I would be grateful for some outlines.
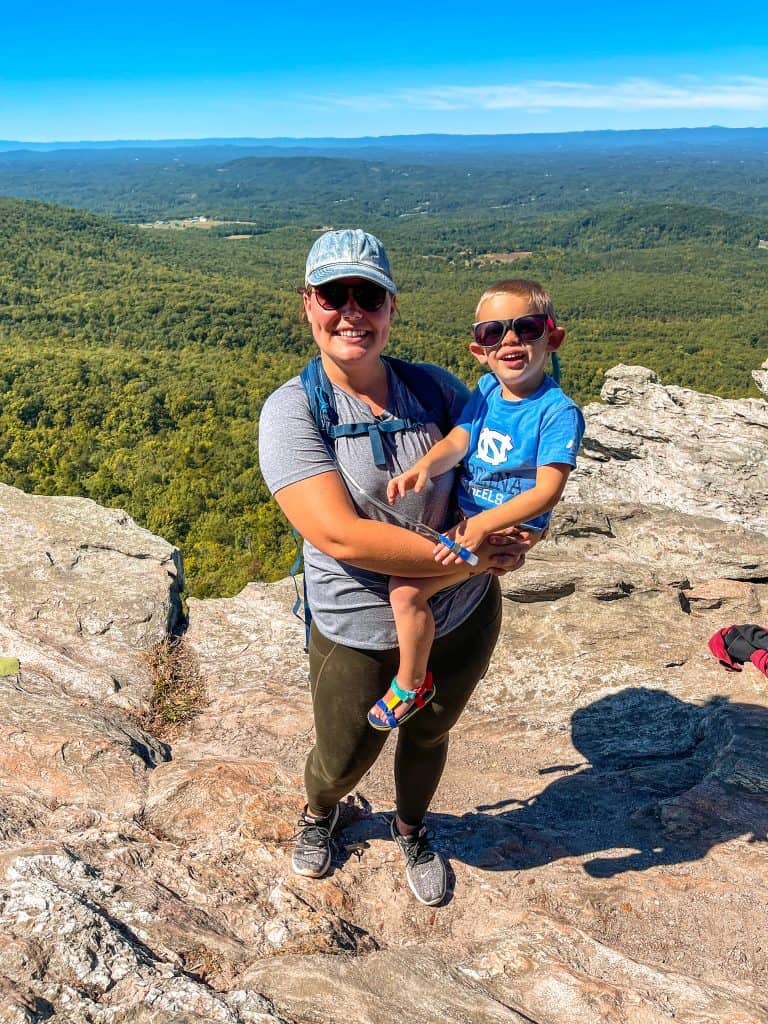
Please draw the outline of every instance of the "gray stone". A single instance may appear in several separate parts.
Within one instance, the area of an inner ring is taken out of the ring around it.
[[[0,534],[4,541],[0,555],[0,608],[4,609],[0,629],[0,654],[20,659],[26,674],[60,681],[68,690],[126,706],[139,704],[142,696],[131,691],[146,686],[147,676],[136,656],[177,628],[182,619],[180,597],[184,585],[182,561],[177,549],[138,526],[121,510],[103,508],[88,499],[29,495],[0,483]]]
[[[450,897],[437,909],[415,902],[390,837],[394,741],[344,805],[331,873],[319,882],[290,873],[290,846],[302,800],[301,774],[313,731],[302,625],[292,617],[293,583],[251,584],[233,599],[192,601],[185,642],[206,677],[209,703],[187,724],[159,737],[145,724],[150,672],[143,653],[173,628],[181,577],[179,553],[117,512],[72,499],[45,499],[0,487],[0,527],[11,532],[0,584],[0,656],[19,659],[19,669],[0,678],[0,1024],[56,1020],[87,1024],[406,1022],[532,1022],[536,1024],[763,1024],[768,1018],[768,905],[762,882],[768,868],[768,680],[751,665],[729,674],[708,654],[707,639],[724,624],[768,621],[768,537],[765,532],[765,468],[752,455],[765,441],[765,402],[729,402],[662,386],[643,368],[617,368],[607,380],[608,405],[588,410],[591,441],[567,502],[557,510],[549,539],[532,550],[520,572],[503,577],[504,624],[492,665],[457,727],[429,823],[450,866]],[[737,485],[718,476],[729,458],[745,469]]]
[[[620,500],[667,507],[692,514],[706,515],[768,532],[768,403],[759,399],[727,400],[675,386],[661,384],[655,373],[643,367],[619,365],[608,371],[601,395],[604,404],[590,404],[584,410],[587,427],[578,466],[568,484],[565,501],[598,502]]]
[[[768,360],[766,360],[759,370],[752,371],[752,376],[757,386],[763,393],[768,394]]]

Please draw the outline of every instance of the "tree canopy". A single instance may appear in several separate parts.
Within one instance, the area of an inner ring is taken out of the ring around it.
[[[432,168],[316,157],[300,160],[234,160],[225,174],[216,165],[194,164],[177,171],[158,163],[112,177],[113,162],[65,181],[66,159],[39,177],[37,189],[131,218],[150,206],[167,218],[188,204],[178,198],[187,189],[206,196],[205,213],[247,222],[186,230],[140,228],[106,215],[19,199],[0,199],[0,479],[35,493],[83,495],[125,509],[138,521],[183,549],[191,589],[196,595],[232,594],[250,579],[273,579],[285,573],[293,557],[292,538],[257,469],[257,419],[265,396],[296,372],[312,353],[311,335],[298,318],[305,253],[323,226],[364,226],[385,240],[401,291],[390,351],[403,357],[441,362],[471,384],[479,373],[466,342],[476,300],[490,281],[512,275],[538,278],[551,290],[567,338],[562,352],[564,388],[581,403],[598,398],[604,372],[617,363],[643,363],[666,381],[733,398],[757,394],[749,372],[768,356],[768,176],[750,164],[755,188],[743,193],[745,169],[697,176],[668,165],[650,195],[618,194],[613,161],[541,159],[512,172],[508,166]],[[16,188],[0,159],[0,188]],[[581,188],[580,206],[575,201],[579,173],[592,184]],[[584,187],[603,198],[584,202]]]

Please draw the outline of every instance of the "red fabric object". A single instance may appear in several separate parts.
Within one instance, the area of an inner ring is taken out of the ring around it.
[[[768,650],[762,650],[762,649],[754,652],[751,656],[750,660],[755,667],[765,675],[768,676]]]
[[[708,642],[708,646],[711,652],[727,670],[738,672],[742,671],[741,665],[733,659],[726,649],[725,642],[725,635],[736,627],[733,624],[720,630],[713,635]]]

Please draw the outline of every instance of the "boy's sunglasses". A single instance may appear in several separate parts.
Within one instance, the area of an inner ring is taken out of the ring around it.
[[[556,327],[553,320],[547,313],[534,313],[512,319],[489,320],[473,323],[472,330],[474,342],[484,348],[496,348],[511,329],[514,333],[520,343],[532,343],[541,339],[547,330]]]
[[[332,281],[321,285],[313,286],[313,290],[319,305],[326,310],[338,310],[347,304],[350,294],[358,307],[365,312],[374,312],[380,310],[384,304],[388,293],[385,288],[372,282],[364,282],[351,285],[340,281]]]

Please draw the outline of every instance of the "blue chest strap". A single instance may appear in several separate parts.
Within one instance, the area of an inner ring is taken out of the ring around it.
[[[412,429],[420,423],[407,418],[403,418],[367,423],[362,423],[331,425],[328,432],[333,441],[341,437],[357,437],[367,434],[370,441],[374,464],[379,468],[386,468],[386,460],[383,443],[382,435]]]
[[[415,419],[409,417],[353,423],[340,423],[333,395],[333,388],[322,366],[320,359],[317,355],[305,367],[300,376],[309,400],[312,413],[329,450],[334,456],[334,442],[341,437],[358,437],[367,435],[370,441],[373,460],[377,468],[385,469],[387,465],[383,442],[383,435],[414,429],[429,422],[436,422],[444,434],[451,427],[446,401],[436,384],[425,369],[393,359],[386,359],[389,365],[426,407],[423,418]],[[419,382],[414,386],[414,377]]]

